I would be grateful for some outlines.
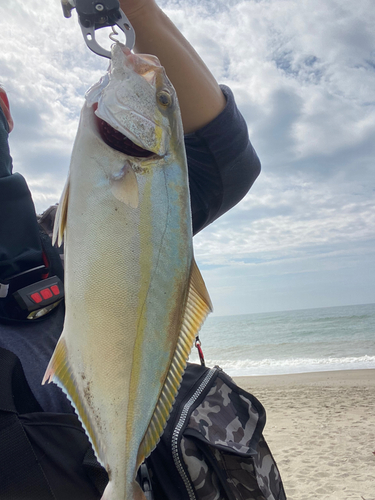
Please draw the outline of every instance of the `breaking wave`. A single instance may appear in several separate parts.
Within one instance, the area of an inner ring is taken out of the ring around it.
[[[364,355],[359,357],[340,357],[315,358],[267,359],[258,360],[246,359],[241,360],[219,359],[212,359],[206,358],[206,365],[210,367],[218,365],[231,376],[241,376],[281,374],[300,373],[318,371],[329,371],[355,369],[366,369],[371,368],[375,369],[375,356]],[[194,352],[190,358],[190,362],[199,362],[197,357]]]

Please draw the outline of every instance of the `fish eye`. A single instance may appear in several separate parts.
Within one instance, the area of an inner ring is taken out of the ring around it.
[[[157,95],[158,100],[161,105],[165,107],[167,107],[171,105],[172,103],[172,98],[169,92],[165,90],[161,90]]]

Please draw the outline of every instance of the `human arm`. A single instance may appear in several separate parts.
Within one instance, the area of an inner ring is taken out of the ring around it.
[[[225,108],[225,98],[218,84],[213,76],[194,49],[159,7],[154,0],[120,0],[121,6],[135,30],[136,36],[135,51],[139,53],[149,53],[157,56],[164,67],[168,76],[175,88],[178,95],[184,129],[184,133],[191,133],[206,125],[216,117]]]
[[[121,6],[136,31],[136,51],[158,56],[177,92],[180,104],[185,134],[185,141],[188,163],[194,234],[201,230],[239,202],[250,188],[260,171],[260,162],[249,140],[247,126],[234,101],[232,92],[226,87],[221,88],[193,48],[156,4],[154,0],[120,0]]]

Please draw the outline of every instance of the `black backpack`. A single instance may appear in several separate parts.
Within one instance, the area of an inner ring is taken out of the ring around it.
[[[188,364],[180,389],[165,430],[157,447],[146,461],[149,471],[155,500],[284,500],[286,497],[278,469],[262,434],[266,419],[264,408],[256,398],[237,386],[230,377],[218,367],[210,369],[200,365]]]
[[[140,470],[139,479],[148,500],[285,500],[285,495],[278,470],[270,452],[262,436],[265,419],[264,409],[257,399],[241,389],[219,368],[208,369],[202,366],[189,364],[184,375],[180,390],[164,433],[157,447]],[[43,412],[30,390],[18,358],[9,351],[0,348],[0,500],[66,500],[70,499],[99,500],[108,481],[107,472],[97,463],[88,440],[76,415]]]

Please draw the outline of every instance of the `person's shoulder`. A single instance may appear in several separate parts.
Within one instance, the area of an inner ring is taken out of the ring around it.
[[[200,129],[193,133],[185,135],[185,143],[188,160],[192,160],[197,159],[200,163],[213,161],[220,172],[227,169],[231,170],[237,166],[241,169],[247,170],[253,180],[260,174],[260,161],[251,143],[248,130],[247,122],[238,107],[233,93],[231,89],[225,85],[220,85],[222,91],[226,99],[226,105],[223,111],[209,123]]]
[[[58,204],[56,204],[51,206],[41,214],[37,215],[37,218],[39,225],[50,238],[52,239],[54,223],[58,206]]]
[[[195,132],[185,136],[186,151],[188,162],[191,200],[193,219],[193,229],[195,234],[219,217],[239,202],[247,193],[260,173],[260,161],[250,141],[247,123],[237,106],[233,93],[229,87],[221,85],[222,90],[226,98],[227,103],[223,111],[208,124]]]

